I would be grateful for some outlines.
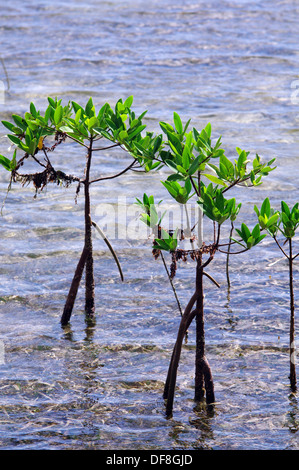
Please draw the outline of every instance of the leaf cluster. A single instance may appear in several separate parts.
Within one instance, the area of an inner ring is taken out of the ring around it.
[[[252,231],[251,231],[245,223],[241,223],[241,229],[236,229],[236,231],[240,237],[242,241],[242,242],[234,239],[233,237],[232,240],[239,244],[243,247],[247,249],[249,249],[261,242],[266,236],[266,234],[261,234],[260,228],[259,224],[256,224]]]
[[[30,110],[23,116],[12,114],[12,122],[2,121],[3,126],[10,132],[6,135],[13,145],[27,155],[35,156],[38,152],[44,148],[44,138],[51,136],[59,136],[68,137],[84,146],[86,140],[97,140],[104,138],[116,144],[121,145],[131,154],[135,148],[133,143],[142,139],[141,134],[146,126],[141,122],[147,111],[137,117],[131,109],[134,97],[130,96],[124,102],[120,99],[113,108],[106,102],[97,113],[92,98],[89,99],[84,107],[73,101],[63,107],[62,100],[48,98],[48,105],[44,113],[36,109],[34,103],[30,103]],[[0,155],[0,164],[8,171],[14,170],[16,165],[16,153],[12,160]]]
[[[201,196],[198,200],[198,204],[202,207],[203,213],[210,219],[216,222],[220,225],[228,219],[234,221],[239,213],[241,206],[240,202],[237,206],[235,198],[227,199],[223,196],[222,190],[217,187],[213,187],[212,182],[207,186],[201,184]]]
[[[258,219],[260,227],[268,232],[268,234],[274,237],[280,232],[283,236],[287,239],[293,238],[299,225],[299,203],[295,203],[291,209],[285,201],[281,201],[281,210],[279,211],[272,208],[268,197],[263,201],[260,211],[255,205],[254,209]]]
[[[185,125],[176,111],[173,115],[173,124],[165,122],[160,122],[160,127],[164,135],[152,136],[139,140],[136,146],[138,148],[140,161],[148,169],[155,168],[159,169],[163,166],[171,170],[171,174],[161,182],[173,199],[180,204],[185,204],[195,195],[204,215],[220,227],[225,221],[230,220],[232,224],[237,218],[241,208],[241,203],[237,203],[235,198],[225,198],[224,193],[235,186],[257,186],[262,184],[262,179],[275,169],[273,159],[266,163],[262,163],[260,156],[256,154],[251,163],[250,153],[236,146],[237,158],[232,160],[226,157],[221,141],[221,135],[213,145],[212,138],[212,128],[210,122],[200,131],[194,127],[190,130],[190,119]],[[243,223],[241,227],[237,232],[241,240],[237,242],[247,249],[259,243],[265,236],[260,234],[261,229],[259,225],[255,226],[252,231]],[[267,216],[263,209],[261,216],[268,228],[272,227],[274,214]],[[205,184],[202,177],[208,180],[210,184]]]
[[[136,198],[136,204],[140,207],[143,212],[140,216],[140,220],[150,227],[155,228],[156,226],[160,226],[162,220],[165,213],[160,217],[159,217],[157,208],[156,207],[155,203],[154,198],[151,194],[151,197],[144,193],[142,202],[140,199]],[[159,205],[162,201],[161,201],[157,204]]]

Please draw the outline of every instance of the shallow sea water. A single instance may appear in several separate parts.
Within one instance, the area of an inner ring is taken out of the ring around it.
[[[0,370],[0,449],[228,449],[240,450],[299,449],[299,396],[290,393],[288,378],[288,341],[289,303],[286,266],[276,249],[267,238],[262,247],[231,260],[231,290],[227,290],[224,257],[219,254],[208,270],[222,286],[219,290],[206,281],[206,345],[215,383],[216,403],[213,414],[194,405],[194,377],[195,330],[191,325],[180,363],[173,417],[167,420],[164,414],[163,387],[180,317],[161,260],[153,261],[150,241],[121,238],[113,241],[124,271],[125,281],[121,283],[115,263],[102,240],[95,236],[96,324],[91,328],[84,321],[84,291],[80,290],[69,327],[61,329],[60,316],[82,245],[83,227],[83,197],[75,205],[75,189],[50,188],[35,199],[33,189],[14,185],[6,200],[0,227],[0,257],[1,261],[0,318],[1,359]],[[145,120],[150,130],[158,131],[160,120],[171,121],[174,110],[199,129],[211,122],[215,138],[221,135],[228,156],[236,155],[235,147],[239,146],[267,160],[277,156],[277,169],[267,177],[262,187],[248,191],[236,190],[234,195],[242,202],[245,220],[254,222],[252,207],[269,195],[274,205],[282,199],[291,203],[298,201],[298,167],[299,111],[297,95],[299,59],[297,33],[298,4],[289,0],[270,2],[227,1],[223,2],[167,1],[142,1],[32,2],[1,3],[0,30],[4,68],[0,69],[0,77],[5,87],[5,98],[0,105],[1,119],[9,120],[11,113],[24,113],[32,100],[43,110],[48,95],[84,103],[91,95],[97,106],[133,95],[135,112],[149,111]],[[92,193],[92,213],[100,224],[102,203],[114,205],[119,201],[133,202],[145,192],[170,202],[160,183],[161,175],[132,174],[94,187]],[[93,175],[113,173],[127,164],[128,158],[120,152],[106,153],[94,160]],[[175,282],[181,303],[185,306],[193,290],[194,265],[180,265]],[[75,170],[82,168],[82,156],[75,145],[69,157]],[[1,203],[5,196],[9,178],[3,169],[0,173]],[[0,154],[8,153],[3,128],[0,141]],[[57,157],[63,170],[67,169],[68,161],[60,151]],[[295,289],[298,283],[298,270],[295,266]]]

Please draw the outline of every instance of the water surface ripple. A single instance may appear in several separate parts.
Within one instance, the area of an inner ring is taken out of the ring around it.
[[[8,449],[298,449],[299,408],[297,395],[290,394],[288,379],[288,305],[287,266],[282,262],[269,266],[281,257],[270,242],[238,259],[231,259],[231,289],[228,294],[224,272],[225,259],[219,255],[209,271],[223,287],[216,291],[211,283],[206,282],[206,344],[215,382],[217,404],[213,414],[196,407],[193,400],[195,331],[192,324],[182,355],[173,418],[165,419],[162,391],[180,317],[161,262],[152,260],[150,242],[118,239],[114,242],[123,266],[125,282],[121,283],[114,262],[100,238],[94,240],[97,318],[95,328],[85,325],[83,289],[79,293],[70,327],[62,331],[59,322],[65,298],[82,245],[83,227],[83,197],[74,202],[75,189],[50,188],[35,199],[33,189],[14,186],[7,199],[0,225],[1,241],[0,338],[4,345],[5,359],[0,366],[0,448]],[[9,79],[8,85],[4,70],[0,68],[0,78],[6,87],[5,102],[0,105],[2,119],[9,119],[11,113],[24,113],[32,99],[43,110],[48,95],[83,103],[92,95],[97,106],[133,95],[136,113],[148,109],[146,122],[150,130],[157,131],[159,120],[171,121],[174,110],[199,129],[211,121],[215,138],[221,135],[228,156],[233,157],[236,145],[267,159],[277,157],[278,167],[261,188],[249,192],[235,191],[235,195],[244,203],[243,215],[247,221],[253,220],[252,207],[269,194],[274,205],[282,199],[293,203],[298,200],[298,130],[299,112],[296,97],[296,84],[299,62],[297,24],[298,3],[288,0],[259,2],[240,0],[219,2],[169,1],[129,1],[17,1],[1,5],[0,25],[1,53]],[[92,194],[93,215],[102,202],[114,204],[123,196],[131,203],[145,191],[169,201],[159,181],[161,175],[131,174],[127,177],[95,187]],[[108,152],[94,159],[93,170],[95,175],[114,172],[127,164],[125,154]],[[182,304],[186,304],[193,288],[194,266],[180,266],[175,281]],[[67,169],[69,164],[79,172],[85,159],[75,147],[68,159],[61,151],[57,156],[61,169]],[[3,169],[0,173],[1,203],[5,196],[9,178]],[[8,153],[3,128],[0,141],[0,154]],[[297,286],[298,271],[296,267],[294,274]]]

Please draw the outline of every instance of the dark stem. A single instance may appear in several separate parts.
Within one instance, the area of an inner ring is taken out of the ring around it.
[[[213,258],[214,254],[212,253],[207,261],[202,264],[202,259],[197,261],[196,289],[187,306],[181,319],[176,342],[173,351],[168,371],[167,379],[165,384],[163,397],[167,399],[166,408],[166,415],[170,416],[172,413],[177,373],[182,347],[184,336],[195,316],[197,319],[197,334],[196,359],[195,400],[203,397],[203,390],[205,386],[207,405],[215,402],[213,381],[210,367],[204,353],[204,333],[203,310],[203,269]],[[196,307],[193,311],[192,309],[196,302]]]
[[[90,181],[89,184],[92,184],[96,182],[106,180],[113,179],[119,176],[120,176],[130,170],[135,164],[137,160],[135,158],[132,163],[130,165],[120,172],[114,175],[109,176],[105,177],[100,177]]]
[[[85,280],[85,312],[88,319],[93,318],[95,310],[94,293],[94,283],[93,262],[92,239],[92,224],[90,212],[90,170],[92,154],[92,147],[93,141],[92,137],[91,137],[87,155],[85,178],[84,184],[85,204],[85,248],[88,252],[86,261]]]
[[[201,401],[204,396],[204,391],[206,391],[206,401],[208,405],[215,401],[213,380],[210,367],[205,356],[205,339],[204,316],[204,303],[203,280],[202,258],[200,256],[197,261],[196,280],[196,290],[197,294],[196,313],[196,347],[195,370],[195,395],[194,399],[197,401]]]
[[[203,275],[205,275],[207,277],[219,288],[221,287],[219,283],[209,274],[207,272],[203,271]]]
[[[106,150],[116,147],[120,146],[120,143],[116,143],[105,147],[95,148],[94,147],[93,151],[99,151]]]
[[[228,288],[230,288],[230,284],[229,269],[229,260],[231,244],[229,244],[227,249],[226,266],[226,276],[227,280]],[[232,235],[233,233],[234,225],[232,221],[231,222],[231,226],[229,238],[231,240]]]
[[[183,340],[187,330],[196,313],[191,311],[195,302],[198,294],[194,293],[189,302],[187,306],[181,319],[176,342],[173,351],[168,371],[168,373],[165,385],[163,398],[167,399],[166,410],[166,415],[170,416],[172,412],[176,380],[177,375],[177,371],[179,363]]]
[[[88,253],[85,247],[84,247],[75,272],[69,292],[61,319],[61,325],[64,326],[70,321],[71,316],[74,304],[77,294],[79,286],[82,276],[87,257]]]
[[[293,265],[292,244],[292,240],[293,239],[289,238],[289,274],[290,296],[290,375],[291,389],[294,393],[297,389],[296,382],[296,375],[295,354],[295,308],[294,299],[293,276]]]
[[[249,179],[249,177],[247,178],[243,179],[245,180],[240,180],[240,178],[239,178],[232,183],[224,189],[223,188],[222,193],[224,193],[229,190],[236,185],[238,185],[238,183],[245,181],[248,179]]]
[[[288,259],[289,257],[285,251],[283,249],[277,239],[276,236],[273,236],[274,239],[277,245],[286,258]]]
[[[196,290],[198,297],[196,305],[196,347],[195,370],[195,400],[198,401],[202,400],[204,396],[204,375],[203,371],[202,362],[204,356],[205,350],[204,318],[203,315],[203,282],[202,257],[200,256],[197,262],[196,275]]]
[[[190,180],[194,190],[197,196],[200,197],[200,193],[194,182],[193,178],[191,177],[190,176]]]
[[[72,140],[76,142],[82,146],[83,146],[88,149],[89,147],[83,142],[81,142],[81,141],[77,139],[72,136],[71,136],[68,134],[67,133],[67,137]]]
[[[237,252],[230,252],[229,250],[229,254],[231,255],[240,254],[244,253],[250,249],[248,248],[243,248],[245,249]],[[228,254],[228,251],[226,251],[220,250],[218,247],[218,251],[225,254]]]

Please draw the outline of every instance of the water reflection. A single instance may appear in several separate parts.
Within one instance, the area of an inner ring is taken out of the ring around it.
[[[298,431],[299,427],[299,409],[297,396],[293,393],[292,392],[289,396],[289,405],[290,410],[287,415],[288,419],[287,420],[287,425],[290,432],[295,434]]]

